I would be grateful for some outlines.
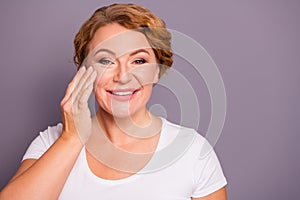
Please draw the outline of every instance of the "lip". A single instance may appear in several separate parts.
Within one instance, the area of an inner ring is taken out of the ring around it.
[[[137,94],[140,90],[140,88],[136,89],[132,88],[121,89],[120,87],[120,89],[108,90],[106,90],[107,94],[111,97],[111,99],[123,102],[129,101],[133,99]],[[132,94],[128,95],[118,95],[112,94],[116,92],[133,92]]]

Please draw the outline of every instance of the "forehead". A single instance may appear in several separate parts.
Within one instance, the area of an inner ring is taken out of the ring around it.
[[[96,52],[100,49],[108,49],[113,52],[117,55],[121,55],[140,49],[148,49],[152,47],[150,45],[144,34],[141,33],[137,31],[131,30],[128,29],[116,23],[112,23],[105,26],[101,27],[96,31],[94,36],[89,45],[89,52],[91,53]]]

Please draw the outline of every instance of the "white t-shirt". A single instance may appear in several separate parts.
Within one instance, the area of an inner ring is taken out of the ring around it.
[[[212,150],[204,156],[200,156],[201,150],[206,139],[195,131],[195,130],[176,125],[162,118],[163,125],[157,149],[154,155],[146,166],[141,172],[120,180],[108,180],[97,177],[90,169],[87,162],[85,148],[83,148],[77,159],[60,195],[59,200],[74,200],[81,199],[96,200],[120,199],[133,200],[137,199],[150,200],[185,200],[202,197],[214,192],[223,187],[227,184],[217,157],[214,151]],[[60,135],[62,131],[62,125],[60,122],[58,125],[51,127],[40,133],[38,137],[32,142],[24,156],[23,160],[30,158],[38,159],[55,141]]]

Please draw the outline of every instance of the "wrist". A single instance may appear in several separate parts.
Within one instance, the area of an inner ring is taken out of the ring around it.
[[[65,143],[69,144],[73,146],[83,147],[84,145],[82,141],[81,140],[78,135],[70,134],[69,134],[64,131],[63,131],[60,137],[61,140]]]

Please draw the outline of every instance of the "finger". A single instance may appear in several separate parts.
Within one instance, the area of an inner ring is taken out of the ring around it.
[[[61,102],[62,102],[62,104],[69,99],[71,95],[74,90],[74,89],[77,85],[80,79],[83,75],[86,70],[85,66],[81,67],[75,75],[71,82],[69,84],[67,88],[66,93],[64,97]]]
[[[90,67],[89,68],[84,74],[79,81],[76,87],[75,87],[72,95],[73,101],[74,103],[76,100],[78,95],[82,90],[86,82],[89,78],[91,75],[93,71],[93,69],[94,68]]]
[[[94,83],[96,79],[97,73],[94,71],[88,79],[83,87],[83,88],[80,93],[79,92],[77,99],[78,97],[78,102],[81,104],[87,103],[88,100],[90,96],[92,91],[93,91]]]
[[[88,104],[89,103],[87,103],[90,96],[93,90],[93,85],[89,85],[85,90],[80,97],[78,101],[78,108],[81,109]]]
[[[95,71],[93,71],[91,75],[89,76],[91,77],[88,77],[85,83],[82,88],[82,90],[85,90],[88,86],[92,84],[94,88],[94,84],[97,76],[97,72]]]
[[[86,69],[84,66],[80,68],[76,74],[73,79],[68,86],[65,97],[67,97],[64,99],[69,99],[72,93],[76,87],[79,81],[84,74],[84,73],[86,70]]]

